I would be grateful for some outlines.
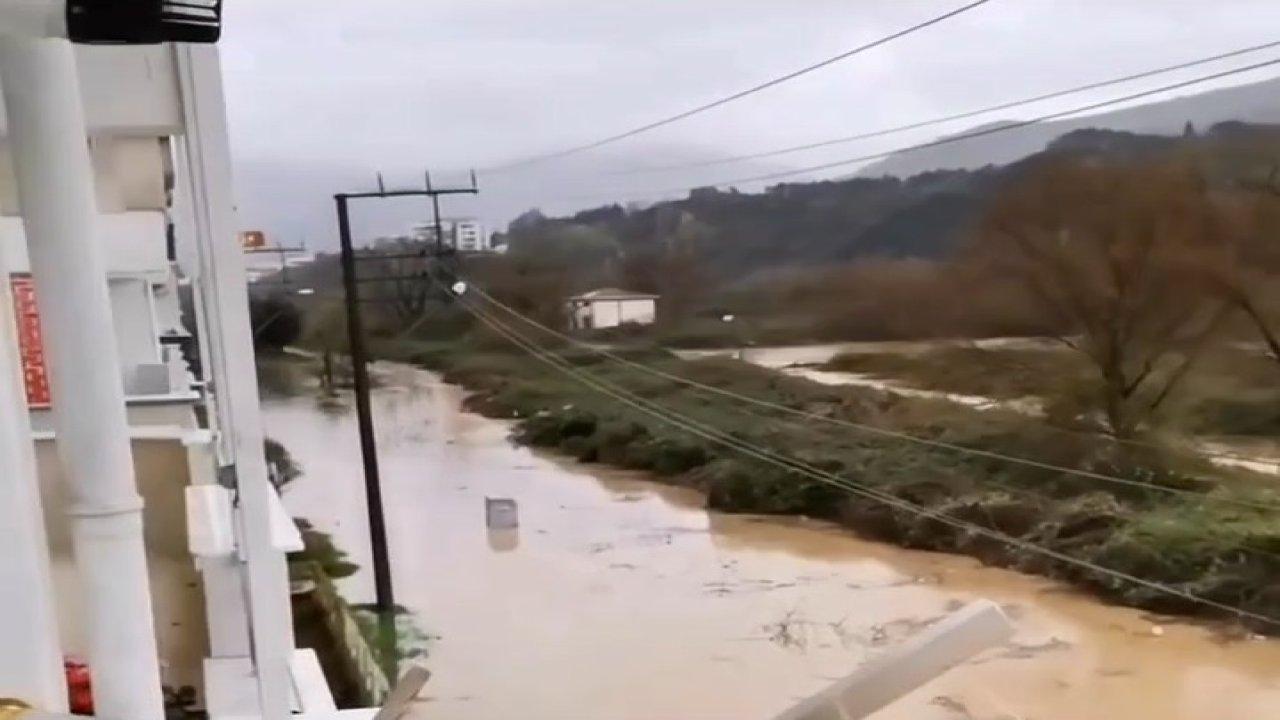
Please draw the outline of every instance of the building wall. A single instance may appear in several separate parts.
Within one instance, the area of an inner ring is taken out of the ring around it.
[[[454,235],[457,249],[461,251],[474,252],[484,251],[488,249],[485,240],[482,227],[477,221],[461,220],[454,224]]]
[[[97,233],[99,242],[105,250],[103,257],[108,273],[121,274],[147,272],[166,276],[169,271],[165,242],[165,216],[160,211],[132,211],[117,213],[103,213],[98,215]],[[25,272],[29,270],[26,239],[21,217],[0,217],[0,251],[5,257],[5,267],[12,272]]]
[[[162,362],[159,352],[150,283],[145,277],[121,277],[111,278],[108,284],[113,320],[121,364],[126,376],[126,390],[130,384],[130,370],[140,364],[157,364]]]
[[[144,534],[159,652],[164,684],[201,686],[201,662],[207,654],[208,643],[202,580],[188,552],[184,495],[189,479],[187,448],[177,439],[163,440],[135,440],[132,445],[139,489],[144,501]],[[53,442],[36,442],[37,466],[50,550],[61,643],[65,653],[85,658],[88,648],[79,601],[82,597],[72,555],[70,525],[64,510],[69,506]]]
[[[92,135],[123,133],[138,136],[144,135],[163,136],[178,134],[183,124],[177,77],[172,53],[168,45],[138,46],[95,46],[77,45],[75,49],[81,94],[83,98],[87,128]],[[0,136],[7,135],[7,113],[0,111]]]
[[[656,318],[656,301],[650,298],[635,298],[619,300],[591,300],[573,312],[575,328],[592,328],[596,329],[614,327],[627,323],[652,324]]]
[[[160,212],[138,211],[99,214],[99,240],[107,251],[108,286],[114,326],[126,393],[132,395],[174,394],[188,391],[185,386],[172,387],[162,366],[165,362],[159,347],[159,335],[170,330],[179,330],[180,308],[165,250],[165,216]],[[0,217],[0,266],[13,273],[23,273],[29,270],[25,233],[20,218]]]
[[[98,210],[104,214],[115,214],[129,211],[160,210],[166,208],[167,198],[164,184],[168,166],[167,148],[160,138],[148,137],[102,136],[93,138],[90,143],[90,154],[94,175],[95,197]],[[0,138],[0,215],[17,216],[19,212],[16,184],[7,142]]]

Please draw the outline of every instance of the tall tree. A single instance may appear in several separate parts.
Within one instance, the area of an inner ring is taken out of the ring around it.
[[[1280,199],[1280,134],[1270,128],[1255,130],[1240,129],[1208,144],[1203,160],[1219,189],[1217,202],[1234,223],[1234,233],[1204,270],[1213,287],[1227,303],[1239,310],[1264,344],[1270,357],[1280,364],[1280,292],[1276,280],[1280,272]]]
[[[1071,160],[1036,165],[1008,186],[989,211],[982,229],[983,247],[994,265],[1020,278],[1045,316],[1066,329],[1060,339],[1088,359],[1097,379],[1092,393],[1111,433],[1119,437],[1131,437],[1164,404],[1186,377],[1207,341],[1228,314],[1231,307],[1209,290],[1202,271],[1207,259],[1217,256],[1232,226],[1215,204],[1198,174],[1183,164],[1123,166]]]

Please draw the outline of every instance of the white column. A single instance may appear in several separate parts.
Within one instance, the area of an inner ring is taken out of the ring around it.
[[[190,201],[199,265],[197,289],[208,317],[200,341],[209,345],[218,409],[219,430],[225,441],[222,449],[234,463],[242,529],[254,667],[258,677],[261,714],[267,720],[285,720],[290,716],[289,697],[291,682],[289,663],[293,648],[287,569],[283,553],[273,546],[271,527],[271,493],[265,458],[243,255],[238,243],[232,188],[231,159],[219,60],[216,47],[205,45],[174,45],[186,128],[178,176],[189,185],[184,196]]]
[[[6,640],[0,648],[0,697],[13,697],[49,711],[65,711],[67,704],[48,553],[27,405],[21,372],[14,310],[9,284],[10,269],[6,263],[4,250],[0,247],[0,549],[0,637]]]
[[[0,76],[9,121],[10,143],[49,368],[57,449],[71,501],[72,541],[84,602],[97,715],[112,720],[162,720],[163,704],[142,529],[142,501],[137,492],[127,424],[118,351],[112,323],[103,253],[96,240],[94,193],[84,117],[72,46],[65,40],[28,40],[0,37]]]
[[[65,0],[6,0],[0,10],[0,27],[4,28],[6,33],[41,38],[52,37],[65,38],[67,33]]]

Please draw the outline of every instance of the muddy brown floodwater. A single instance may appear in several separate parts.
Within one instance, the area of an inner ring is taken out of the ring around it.
[[[707,513],[699,493],[645,481],[642,476],[559,461],[510,444],[507,424],[460,411],[462,391],[421,370],[382,364],[375,404],[396,596],[433,636],[428,664],[434,674],[414,715],[433,720],[657,720],[700,719],[765,720],[965,601],[984,596],[1002,604],[1017,623],[1015,640],[961,666],[876,715],[879,720],[1029,719],[1046,720],[1259,720],[1280,716],[1280,641],[1223,639],[1213,631],[1109,606],[1045,580],[980,565],[970,558],[912,551],[864,540],[825,524]],[[312,397],[265,402],[267,431],[286,445],[307,470],[284,497],[291,510],[331,532],[367,568],[367,534],[356,430],[351,412],[323,412]],[[484,528],[484,497],[515,497],[521,520],[517,534],[490,536]],[[345,593],[356,601],[371,599],[371,580],[365,572],[343,581]]]

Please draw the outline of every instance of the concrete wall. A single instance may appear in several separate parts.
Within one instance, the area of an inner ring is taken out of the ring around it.
[[[161,136],[179,134],[183,125],[175,65],[171,48],[165,45],[145,46],[80,46],[75,48],[88,129],[91,134],[120,134]],[[0,99],[0,138],[7,135],[6,114]]]
[[[98,239],[105,249],[104,258],[108,272],[117,274],[154,273],[161,279],[168,273],[168,262],[166,257],[165,232],[166,221],[163,213],[158,211],[131,211],[119,213],[103,213],[98,216]],[[11,272],[25,272],[29,270],[25,232],[20,217],[0,217],[0,252],[5,254],[5,265]]]
[[[154,137],[113,136],[94,137],[90,142],[90,154],[95,176],[94,181],[98,211],[109,214],[140,210],[163,210],[166,206],[165,178],[169,171],[168,151],[164,140]],[[8,143],[0,139],[0,216],[18,216],[20,211]]]
[[[140,494],[144,500],[144,533],[162,672],[165,684],[201,686],[201,664],[208,645],[201,578],[189,556],[185,523],[184,489],[190,480],[186,447],[178,440],[145,440],[132,443]],[[71,549],[70,526],[64,511],[68,503],[53,441],[41,441],[36,443],[37,465],[49,542],[62,646],[66,653],[86,657],[87,647],[79,601],[81,597]]]

